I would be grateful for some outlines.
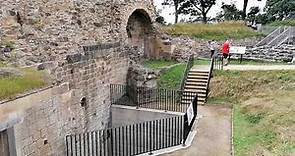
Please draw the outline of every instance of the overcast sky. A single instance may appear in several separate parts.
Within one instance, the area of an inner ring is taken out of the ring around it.
[[[154,4],[156,5],[157,9],[163,10],[162,11],[161,15],[165,18],[165,21],[169,23],[173,23],[174,21],[174,14],[173,16],[174,11],[173,7],[165,6],[164,7],[160,4],[165,0],[154,0]],[[210,17],[214,17],[217,13],[221,11],[221,6],[222,2],[225,2],[227,4],[233,3],[236,4],[237,8],[241,10],[242,10],[243,6],[243,0],[217,0],[217,4],[212,7],[208,14],[209,14]],[[261,0],[260,2],[256,0],[249,0],[248,5],[248,9],[253,6],[259,6],[261,9],[262,10],[266,3],[266,0]]]

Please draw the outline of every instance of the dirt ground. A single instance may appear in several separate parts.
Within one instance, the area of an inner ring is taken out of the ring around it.
[[[223,106],[199,106],[199,114],[203,116],[199,121],[198,125],[196,127],[197,133],[190,147],[186,149],[181,150],[171,153],[162,155],[165,156],[231,156],[231,133],[232,135],[231,128],[231,108]]]

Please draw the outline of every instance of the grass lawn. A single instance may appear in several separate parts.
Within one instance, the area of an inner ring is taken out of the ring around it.
[[[295,155],[295,71],[215,71],[211,86],[211,96],[208,100],[208,104],[229,105],[233,107],[234,113],[233,120],[234,118],[234,139],[235,155],[240,156],[265,155],[273,155],[284,156]],[[161,76],[158,82],[160,87],[173,89],[177,89],[180,85],[185,67],[184,63],[183,65],[178,65],[170,69],[168,72]],[[205,60],[203,60],[194,63],[199,64],[205,64]],[[253,62],[246,62],[249,64],[253,64]]]
[[[160,88],[175,89],[179,89],[182,81],[181,81],[183,77],[184,71],[186,67],[186,64],[181,64],[173,67],[168,71],[161,76],[158,80],[158,85]]]
[[[143,65],[146,67],[153,69],[157,69],[168,66],[179,63],[177,61],[169,60],[147,60],[143,62]]]
[[[48,85],[48,78],[44,72],[33,70],[35,69],[21,69],[22,73],[23,71],[23,76],[15,77],[0,77],[0,100],[8,99],[13,98],[19,94],[35,89],[43,87],[47,85]]]
[[[259,36],[263,36],[262,34],[258,33],[244,25],[242,22],[223,22],[225,23],[213,24],[179,24],[166,27],[164,29],[166,32],[174,36],[180,36],[184,35],[185,36],[189,36],[194,38],[198,38],[208,40],[215,40],[220,41],[228,39],[236,39],[234,40],[241,39],[255,37]]]
[[[209,104],[229,104],[233,106],[234,110],[234,139],[235,153],[237,156],[268,155],[295,155],[295,71],[253,71],[249,72],[229,71],[220,71],[215,73],[215,76],[212,82],[211,88],[212,92],[211,97],[208,101]]]

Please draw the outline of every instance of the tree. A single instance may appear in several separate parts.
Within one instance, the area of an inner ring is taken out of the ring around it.
[[[216,0],[187,0],[181,5],[181,9],[183,14],[187,14],[191,16],[200,16],[202,17],[202,21],[203,23],[207,23],[208,19],[207,15],[209,11],[212,7],[212,6],[216,4]]]
[[[293,12],[295,12],[295,1],[293,0],[267,0],[265,10],[267,13],[269,18],[271,18],[268,20],[281,20],[287,17]]]
[[[247,15],[247,20],[251,22],[251,25],[253,25],[256,20],[256,17],[257,15],[260,11],[259,7],[251,7],[249,13]]]
[[[242,13],[242,19],[245,20],[246,18],[247,12],[247,8],[249,0],[244,0],[243,8]],[[262,0],[258,0],[256,1],[260,1]]]
[[[222,3],[222,11],[223,12],[219,13],[218,18],[223,18],[225,20],[238,20],[242,19],[242,12],[239,10],[237,8],[235,4],[228,4]]]
[[[244,2],[242,14],[242,19],[245,20],[247,12],[246,14],[247,11],[248,1],[249,0],[244,0]]]
[[[156,22],[161,24],[164,25],[166,24],[166,22],[163,16],[160,15],[160,14],[162,10],[158,10],[157,12],[156,10],[156,19],[155,20]]]
[[[181,12],[181,4],[185,1],[183,0],[163,0],[165,1],[161,4],[163,5],[167,5],[174,6],[174,8],[175,14],[174,12],[175,18],[175,24],[178,23],[178,19],[179,15]]]

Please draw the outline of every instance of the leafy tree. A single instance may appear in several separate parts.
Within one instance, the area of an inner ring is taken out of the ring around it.
[[[256,17],[256,19],[257,23],[264,24],[268,23],[268,17],[266,13],[262,14],[258,14]]]
[[[158,10],[156,13],[156,19],[155,19],[157,23],[159,23],[163,25],[167,24],[166,23],[166,22],[163,16],[160,15],[161,11],[162,10]]]
[[[246,16],[247,8],[248,4],[248,0],[244,0],[244,2],[242,14],[242,19],[245,20]]]
[[[250,11],[247,15],[248,20],[252,23],[250,24],[254,24],[255,20],[256,22],[256,17],[260,11],[259,7],[252,7],[251,6]]]
[[[247,8],[249,0],[244,0],[243,8],[242,13],[242,19],[245,20],[246,18],[247,12]],[[262,0],[258,0],[256,1],[260,1]]]
[[[163,0],[165,1],[161,4],[164,5],[174,6],[174,8],[175,14],[174,12],[175,18],[175,24],[178,23],[179,15],[182,11],[181,10],[181,4],[185,1],[183,0]]]
[[[222,11],[223,12],[219,13],[218,18],[221,18],[225,20],[238,20],[242,19],[242,12],[239,10],[237,8],[235,4],[228,4],[222,3]]]
[[[183,14],[187,14],[193,17],[193,16],[202,17],[202,21],[203,23],[207,23],[208,19],[207,15],[209,11],[212,7],[212,6],[216,4],[216,0],[187,0],[182,4],[181,9]]]
[[[289,16],[292,12],[295,12],[295,1],[293,0],[267,0],[265,10],[267,13],[269,17],[269,20],[280,20],[284,19],[284,18]]]

